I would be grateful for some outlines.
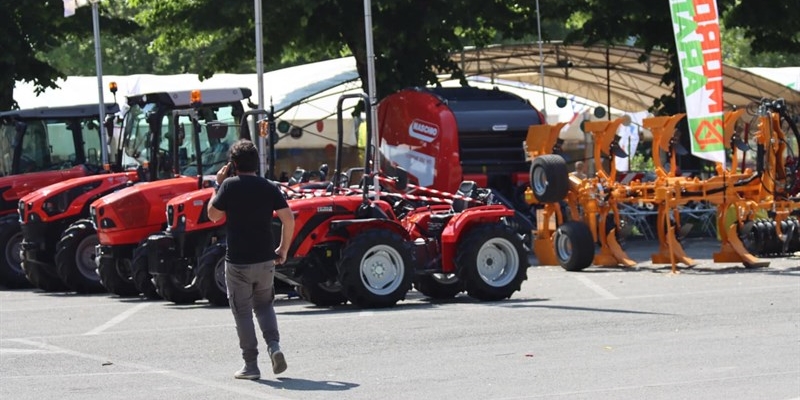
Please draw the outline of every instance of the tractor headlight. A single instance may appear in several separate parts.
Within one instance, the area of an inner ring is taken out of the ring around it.
[[[169,227],[173,226],[175,223],[174,219],[175,215],[175,211],[173,205],[168,205],[166,209],[167,225]]]

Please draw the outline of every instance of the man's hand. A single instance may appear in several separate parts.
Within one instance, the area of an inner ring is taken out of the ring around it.
[[[218,171],[216,175],[216,181],[218,185],[221,185],[224,180],[229,176],[229,170],[233,168],[232,162],[229,162]]]
[[[288,249],[283,249],[279,247],[275,252],[277,256],[275,260],[274,261],[275,265],[280,265],[287,261],[286,260],[288,252]]]

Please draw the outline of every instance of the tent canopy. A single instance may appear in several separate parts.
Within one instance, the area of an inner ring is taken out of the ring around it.
[[[667,72],[668,54],[655,49],[645,58],[643,49],[630,46],[592,46],[568,45],[558,42],[542,43],[541,58],[538,43],[513,45],[496,45],[480,48],[467,48],[463,51],[452,55],[452,59],[460,64],[466,76],[483,76],[488,78],[522,82],[534,85],[541,85],[540,67],[544,66],[544,87],[575,95],[605,105],[606,107],[635,112],[651,108],[654,100],[671,93],[671,88],[661,84],[662,77]],[[800,92],[776,82],[736,67],[723,65],[723,75],[725,109],[744,107],[765,98],[783,98],[789,103],[800,104]]]

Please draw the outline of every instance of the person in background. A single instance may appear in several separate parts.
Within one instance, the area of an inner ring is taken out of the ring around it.
[[[217,173],[217,190],[208,207],[208,217],[215,222],[226,216],[227,251],[225,261],[225,278],[230,306],[233,313],[244,364],[233,376],[238,379],[260,379],[260,372],[257,361],[258,345],[253,318],[254,314],[266,342],[274,373],[279,374],[286,370],[287,364],[280,346],[280,338],[274,306],[274,281],[275,265],[285,263],[295,224],[293,214],[280,189],[273,183],[257,174],[259,162],[258,151],[252,141],[242,139],[233,144],[230,149],[230,162]],[[276,249],[271,231],[273,212],[275,212],[283,225],[279,244]]]

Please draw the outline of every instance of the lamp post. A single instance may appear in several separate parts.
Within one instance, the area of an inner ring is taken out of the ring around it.
[[[110,169],[108,157],[108,137],[105,125],[105,107],[103,91],[102,70],[102,57],[100,41],[99,26],[99,13],[98,4],[100,0],[90,0],[92,9],[94,44],[96,67],[96,72],[98,84],[99,112],[100,123],[99,127],[101,139],[101,158],[104,169],[108,171]]]
[[[541,87],[543,104],[542,105],[542,113],[546,116],[545,84],[544,65],[543,46],[541,30],[541,20],[539,4],[539,0],[536,0],[537,29],[538,31],[538,44],[540,60],[540,83]],[[546,121],[542,121],[542,123],[546,123]]]
[[[263,77],[264,73],[263,56],[263,21],[262,0],[254,0],[255,19],[256,64],[258,109],[265,109],[264,88]],[[258,134],[258,146],[260,153],[260,170],[262,174],[274,175],[274,171],[267,171],[266,157],[268,157],[266,150],[267,139]],[[261,118],[261,115],[255,115],[256,127],[255,131],[258,131],[257,121]],[[272,140],[271,134],[268,134],[270,141]],[[275,146],[270,142],[270,147]]]

